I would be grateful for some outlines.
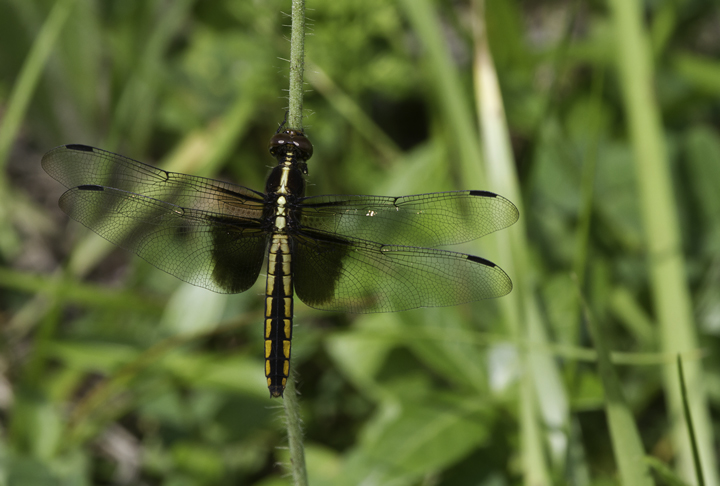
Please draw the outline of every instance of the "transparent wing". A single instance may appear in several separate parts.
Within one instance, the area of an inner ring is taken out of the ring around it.
[[[60,207],[72,218],[91,229],[109,241],[133,252],[156,267],[189,283],[220,293],[237,293],[246,290],[254,284],[262,267],[266,242],[266,234],[255,220],[245,220],[235,217],[230,218],[177,206],[140,195],[106,187],[85,185],[70,189],[60,198]]]
[[[379,242],[386,244],[436,247],[470,241],[511,225],[518,220],[518,210],[510,201],[496,194],[485,191],[453,191],[396,197],[335,195],[302,198],[300,222],[303,228],[310,230],[315,229],[347,237]]]
[[[182,207],[214,212],[221,214],[253,218],[261,218],[264,205],[264,195],[248,188],[216,180],[165,171],[120,155],[84,145],[64,145],[56,148],[45,154],[42,160],[42,166],[47,173],[68,188],[86,185],[96,185],[113,188],[142,195]]]
[[[485,259],[466,254],[434,249],[395,245],[386,245],[356,238],[342,237],[319,231],[309,231],[293,236],[295,251],[294,261],[295,289],[299,298],[309,306],[320,309],[358,313],[387,312],[405,310],[420,307],[448,306],[505,295],[512,290],[512,282],[502,269]]]
[[[263,227],[264,195],[246,188],[209,179],[168,172],[116,154],[81,145],[65,145],[52,150],[43,157],[42,166],[49,174],[70,189],[60,199],[60,207],[71,217],[113,243],[134,252],[153,265],[189,283],[222,293],[242,292],[254,284],[263,265],[267,235]]]

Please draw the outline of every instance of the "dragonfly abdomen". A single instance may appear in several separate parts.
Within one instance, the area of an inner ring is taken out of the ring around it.
[[[267,280],[266,286],[265,325],[265,373],[271,396],[276,397],[282,396],[289,374],[291,350],[293,307],[292,256],[287,234],[276,234],[272,237],[269,249]]]

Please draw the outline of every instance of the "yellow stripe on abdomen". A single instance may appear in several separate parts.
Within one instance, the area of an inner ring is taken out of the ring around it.
[[[266,376],[271,396],[276,397],[282,396],[289,375],[291,338],[292,337],[293,299],[292,270],[292,257],[289,244],[288,236],[284,234],[274,234],[270,243],[268,273],[266,284],[265,334],[265,361]]]

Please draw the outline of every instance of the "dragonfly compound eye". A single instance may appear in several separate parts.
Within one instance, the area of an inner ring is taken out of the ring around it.
[[[300,160],[307,160],[313,155],[313,147],[311,143],[307,138],[302,131],[296,130],[286,130],[282,132],[275,134],[271,139],[268,146],[271,155],[276,156],[283,150],[291,149]]]
[[[305,135],[300,131],[295,131],[292,141],[296,148],[296,152],[299,158],[303,160],[308,160],[313,154],[313,147],[311,143]]]

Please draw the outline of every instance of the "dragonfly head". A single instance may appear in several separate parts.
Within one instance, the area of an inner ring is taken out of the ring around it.
[[[292,130],[288,129],[274,135],[269,142],[269,150],[272,156],[278,158],[286,155],[290,153],[295,156],[298,162],[302,164],[312,156],[313,152],[313,147],[311,143],[301,130]]]

